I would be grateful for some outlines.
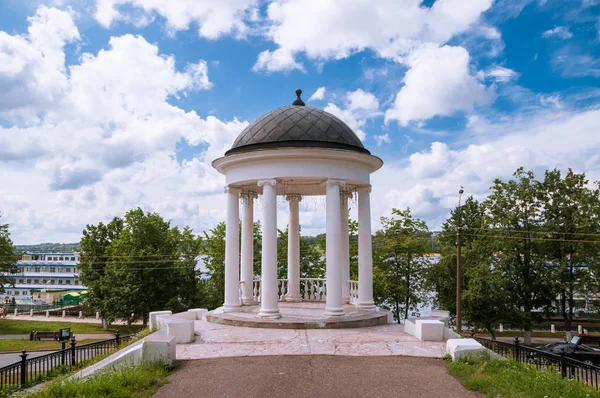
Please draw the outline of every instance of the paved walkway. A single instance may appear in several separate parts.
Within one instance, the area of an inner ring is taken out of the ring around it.
[[[354,356],[393,356],[397,355],[427,357],[442,357],[445,352],[445,344],[441,342],[423,342],[405,333],[402,325],[392,324],[372,327],[349,329],[270,329],[239,327],[214,324],[204,321],[195,321],[196,340],[190,344],[177,344],[177,359],[203,359],[208,358],[277,355],[308,355],[312,354]]]
[[[483,397],[477,393],[465,390],[460,383],[446,372],[447,362],[437,359],[401,357],[352,357],[307,355],[305,356],[278,356],[210,359],[195,361],[180,361],[175,371],[169,378],[170,383],[158,389],[155,398],[206,397],[259,397],[263,398],[276,397],[296,398],[323,397],[380,397],[443,398]]]

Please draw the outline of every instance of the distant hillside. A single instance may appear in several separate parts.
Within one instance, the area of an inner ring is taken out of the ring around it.
[[[80,243],[40,243],[42,244],[30,245],[15,245],[15,251],[19,254],[23,252],[62,253],[68,253],[80,250]]]

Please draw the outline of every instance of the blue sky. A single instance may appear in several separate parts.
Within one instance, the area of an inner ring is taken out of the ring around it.
[[[355,130],[367,148],[385,161],[385,167],[373,176],[373,219],[388,214],[392,207],[410,207],[416,215],[425,219],[432,230],[439,227],[456,201],[458,186],[483,200],[494,178],[507,178],[521,165],[540,173],[547,168],[570,168],[587,173],[591,181],[600,180],[600,109],[600,0],[439,0],[435,1],[291,0],[180,1],[156,0],[62,0],[34,1],[0,0],[0,90],[5,93],[0,100],[0,209],[16,243],[79,240],[83,226],[116,217],[136,205],[160,213],[178,225],[190,225],[199,233],[225,219],[222,192],[224,181],[210,166],[210,161],[223,154],[246,125],[273,108],[292,103],[296,87],[302,88],[305,102],[338,115]],[[316,198],[303,204],[301,221],[307,234],[323,231],[323,202]]]

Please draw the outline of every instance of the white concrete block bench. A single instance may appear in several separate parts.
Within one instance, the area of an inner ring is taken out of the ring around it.
[[[157,317],[163,315],[172,315],[172,311],[154,311],[149,313],[149,318],[150,326],[151,330],[156,330],[160,329],[161,326],[159,326],[157,321]]]
[[[167,335],[175,337],[175,342],[178,344],[187,344],[193,342],[195,338],[194,321],[185,319],[179,319],[175,318],[168,321],[166,328],[167,328]]]
[[[451,355],[452,359],[455,360],[472,355],[479,355],[487,353],[487,349],[474,339],[449,339],[446,343],[446,348],[447,352]]]
[[[444,323],[437,320],[416,320],[415,324],[416,328],[416,337],[422,341],[443,341],[444,333]]]

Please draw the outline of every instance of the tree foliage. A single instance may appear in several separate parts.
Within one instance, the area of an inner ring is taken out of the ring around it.
[[[183,231],[173,226],[156,213],[146,213],[139,208],[127,212],[123,219],[115,218],[108,224],[88,225],[84,231],[81,247],[81,279],[90,289],[89,298],[92,304],[102,311],[103,317],[109,321],[120,319],[131,321],[141,319],[147,323],[148,312],[167,308],[178,311],[195,306],[199,302],[198,291],[199,281],[196,260],[200,253],[201,241],[187,227]]]
[[[427,239],[428,235],[428,229],[424,221],[412,216],[410,209],[403,210],[393,209],[391,217],[382,217],[381,222],[383,229],[376,232],[374,246],[374,298],[377,304],[391,311],[397,323],[408,317],[409,313],[418,310],[418,306],[427,301],[427,292],[425,288],[426,274],[429,262],[425,255],[428,251]]]
[[[4,284],[10,284],[14,281],[8,275],[16,272],[17,270],[14,264],[18,258],[15,254],[14,246],[10,237],[9,224],[0,224],[0,293],[4,293]]]

